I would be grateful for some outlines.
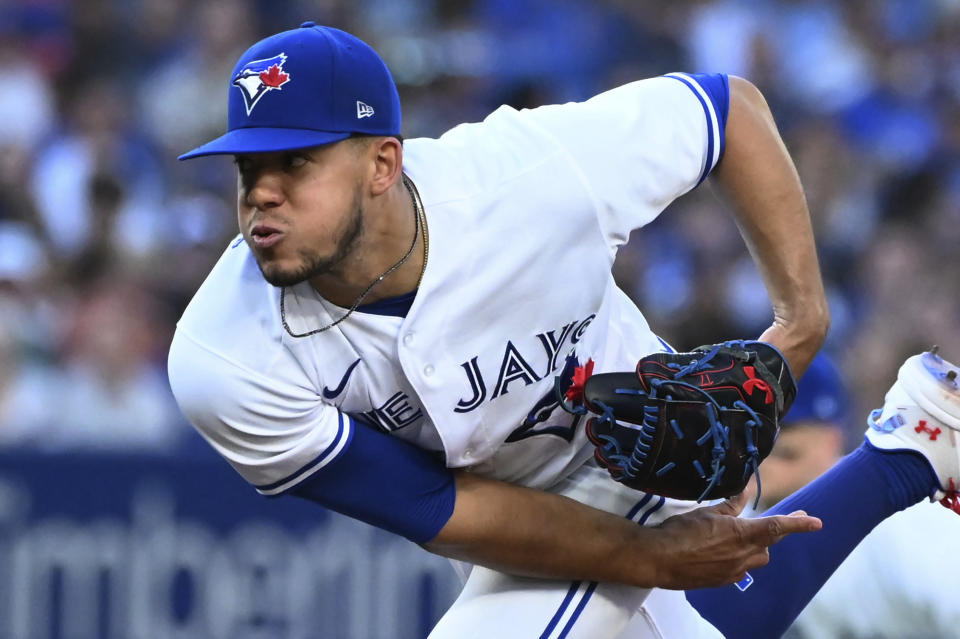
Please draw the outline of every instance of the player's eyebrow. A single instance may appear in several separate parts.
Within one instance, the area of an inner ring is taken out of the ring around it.
[[[260,166],[274,162],[279,158],[283,157],[284,152],[278,152],[276,153],[238,154],[233,156],[233,161],[239,168],[248,170]]]

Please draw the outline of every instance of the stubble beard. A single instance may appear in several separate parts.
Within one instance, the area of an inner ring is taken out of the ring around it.
[[[265,280],[274,287],[290,287],[317,276],[331,273],[336,271],[356,248],[363,233],[363,227],[364,211],[359,202],[355,201],[352,207],[353,213],[348,222],[347,226],[341,234],[333,254],[329,256],[323,256],[309,248],[302,248],[298,250],[301,264],[298,268],[285,270],[276,267],[257,258],[258,265]]]

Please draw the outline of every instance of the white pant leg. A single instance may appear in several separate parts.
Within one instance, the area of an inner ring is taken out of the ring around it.
[[[630,621],[626,628],[617,639],[724,639],[720,631],[700,616],[698,612],[688,603],[682,591],[654,589],[644,602],[639,611]]]
[[[616,639],[627,628],[651,590],[621,585],[535,579],[518,577],[477,566],[471,571],[461,594],[430,635],[430,639],[508,638],[555,639]],[[691,509],[695,505],[640,493],[613,482],[604,470],[587,464],[551,491],[629,518],[639,524],[654,525],[669,516]],[[694,617],[690,624],[704,623],[692,608],[676,603],[676,614]],[[634,639],[658,639],[660,635],[630,633]],[[638,625],[637,633],[654,632],[654,625],[645,629]],[[675,639],[687,639],[696,635],[677,635]],[[668,614],[663,606],[658,614]]]
[[[461,595],[431,633],[428,639],[489,639],[493,638],[568,639],[614,639],[627,624],[649,590],[625,586],[587,582],[563,582],[515,577],[481,567],[475,567]]]

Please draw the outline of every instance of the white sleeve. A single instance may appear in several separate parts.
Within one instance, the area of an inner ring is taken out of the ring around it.
[[[267,495],[279,494],[302,481],[335,459],[350,442],[353,426],[350,418],[324,402],[308,384],[299,385],[292,381],[263,375],[206,348],[179,328],[176,333],[169,353],[168,372],[171,388],[183,413],[213,447],[249,482],[261,493]]]
[[[602,229],[613,247],[626,242],[631,231],[652,221],[669,203],[701,182],[719,161],[722,151],[728,92],[726,77],[677,74],[633,82],[600,94],[584,102],[542,107],[522,112],[528,122],[552,138],[567,154],[595,199]]]

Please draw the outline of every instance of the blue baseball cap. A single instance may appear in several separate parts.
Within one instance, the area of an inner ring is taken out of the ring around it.
[[[828,354],[821,352],[815,358],[798,383],[797,395],[794,403],[784,418],[781,425],[785,428],[800,422],[828,422],[841,427],[846,427],[849,416],[850,400],[848,391],[837,366]]]
[[[281,151],[322,145],[345,139],[352,134],[399,135],[401,127],[401,109],[397,89],[389,70],[376,52],[360,39],[341,30],[306,22],[299,28],[275,34],[256,43],[241,56],[234,69],[228,91],[229,108],[227,133],[180,156],[180,161],[201,156]]]

